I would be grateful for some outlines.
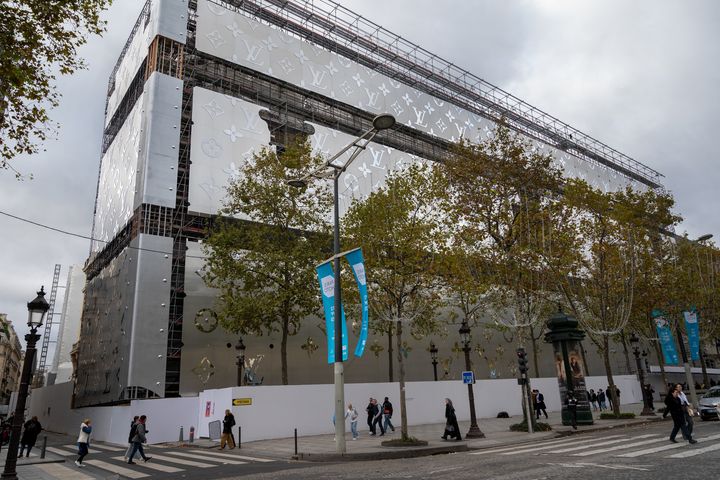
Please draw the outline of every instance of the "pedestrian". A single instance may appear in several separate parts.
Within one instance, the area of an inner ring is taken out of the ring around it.
[[[606,395],[603,389],[599,389],[597,395],[598,405],[599,403],[599,409],[601,412],[605,409],[607,409],[606,400]]]
[[[35,445],[38,435],[42,431],[42,427],[36,415],[34,416],[24,424],[23,434],[21,438],[21,445],[19,457],[23,457],[23,453],[26,448],[27,451],[26,456],[29,457],[31,449]]]
[[[673,420],[673,428],[671,432],[669,440],[674,443],[677,443],[676,436],[678,431],[682,431],[683,437],[691,444],[697,443],[697,441],[693,439],[691,433],[688,429],[685,419],[685,415],[679,396],[681,386],[678,383],[674,389],[673,389],[666,395],[665,402],[667,409]]]
[[[377,431],[375,426],[379,426],[380,430],[380,436],[384,436],[385,432],[385,429],[382,422],[383,418],[383,414],[382,409],[378,403],[376,399],[373,399],[373,431],[372,435],[375,435]]]
[[[571,425],[574,430],[577,430],[577,399],[575,395],[574,391],[571,390],[566,393],[566,404],[570,417]]]
[[[90,419],[84,419],[81,425],[79,434],[77,442],[78,448],[78,457],[75,462],[76,466],[81,467],[86,466],[82,463],[84,458],[89,452],[89,441],[92,430],[91,421]]]
[[[140,416],[134,416],[131,422],[130,428],[128,436],[128,447],[124,456],[125,460],[129,459],[133,446],[132,440],[135,435],[138,420]]]
[[[676,385],[676,389],[678,389],[678,395],[685,419],[686,426],[689,433],[692,434],[694,427],[694,423],[692,418],[694,414],[694,411],[685,394],[682,390],[682,385]]]
[[[653,386],[649,383],[645,385],[646,398],[647,406],[649,409],[654,411],[653,394],[654,396],[655,390],[651,387]]]
[[[548,416],[546,410],[546,405],[544,401],[544,395],[536,389],[535,391],[536,393],[536,419],[539,419],[542,412],[547,420]]]
[[[389,426],[393,433],[395,430],[394,426],[391,421],[391,419],[393,412],[393,408],[392,404],[386,396],[385,398],[382,407],[384,419],[384,430],[387,431]]]
[[[146,433],[147,435],[146,423],[147,419],[146,415],[141,415],[138,420],[134,437],[132,438],[133,448],[131,452],[127,464],[134,464],[133,459],[136,452],[139,452],[141,457],[145,462],[149,461],[152,457],[147,457],[144,452],[142,444],[147,442]]]
[[[598,407],[597,403],[598,399],[597,394],[593,391],[595,390],[591,389],[589,395],[589,399],[592,406],[593,411],[597,411]]]
[[[350,424],[352,435],[352,440],[357,440],[359,435],[357,430],[357,426],[358,420],[359,415],[356,409],[349,403],[345,415],[345,419],[350,418]]]
[[[448,437],[455,437],[455,439],[459,441],[462,439],[461,436],[454,408],[452,402],[449,398],[445,398],[445,413],[446,423],[445,430],[441,438],[444,440],[448,440]]]
[[[229,409],[225,409],[225,415],[222,422],[223,427],[220,444],[220,450],[224,449],[227,444],[230,449],[234,449],[236,445],[235,444],[234,439],[232,435],[232,428],[236,423],[233,415]]]
[[[376,432],[374,427],[373,424],[374,413],[373,398],[371,397],[370,396],[368,406],[366,407],[367,417],[367,423],[370,431],[370,435],[374,435]]]
[[[614,409],[613,399],[611,386],[608,386],[605,391],[608,404],[609,404],[609,409],[612,410]]]

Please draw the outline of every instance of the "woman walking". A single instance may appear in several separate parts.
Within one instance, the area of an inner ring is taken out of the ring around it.
[[[222,422],[223,426],[220,445],[220,450],[224,449],[227,444],[230,449],[234,449],[236,445],[235,444],[234,439],[232,435],[232,428],[236,423],[233,415],[229,409],[226,409],[224,418]]]
[[[128,447],[124,456],[126,460],[130,457],[131,451],[132,453],[133,444],[132,440],[135,435],[138,420],[140,416],[135,416],[131,422],[128,438]]]
[[[89,441],[92,430],[91,421],[90,419],[85,419],[81,425],[79,434],[77,442],[78,448],[78,457],[75,462],[76,466],[81,467],[86,466],[82,463],[84,458],[89,452]]]
[[[37,416],[34,416],[24,424],[24,430],[21,439],[21,445],[19,457],[23,457],[23,453],[26,448],[27,451],[25,456],[30,457],[30,452],[36,441],[39,434],[42,430],[42,426],[38,420]]]
[[[446,425],[445,430],[442,437],[443,440],[447,440],[449,436],[450,437],[455,437],[458,441],[462,439],[460,433],[454,408],[452,402],[449,398],[446,398],[445,401],[446,406],[445,411]]]
[[[128,460],[127,464],[134,464],[133,459],[136,452],[139,452],[141,457],[145,462],[149,461],[152,457],[147,457],[144,452],[142,444],[147,442],[146,435],[147,432],[146,427],[146,415],[141,415],[136,425],[135,434],[132,439],[133,447]]]
[[[348,404],[347,410],[345,414],[345,418],[349,417],[350,421],[350,425],[352,434],[352,439],[356,441],[359,435],[357,430],[357,426],[358,420],[359,415],[357,411],[352,405],[353,404]]]

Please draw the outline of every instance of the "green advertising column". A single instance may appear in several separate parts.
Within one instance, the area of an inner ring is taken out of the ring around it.
[[[582,357],[580,342],[585,338],[585,333],[578,328],[578,321],[574,317],[565,315],[559,306],[558,312],[551,316],[547,323],[549,331],[545,336],[545,341],[553,345],[562,409],[562,425],[572,425],[571,414],[566,402],[568,392],[573,392],[577,402],[577,425],[593,425],[592,413],[585,382],[585,368]]]

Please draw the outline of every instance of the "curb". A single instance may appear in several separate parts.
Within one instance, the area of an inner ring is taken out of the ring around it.
[[[559,437],[563,437],[580,434],[597,432],[620,428],[629,428],[639,426],[644,426],[664,421],[661,417],[649,417],[630,423],[626,422],[622,423],[608,425],[596,426],[577,431],[573,430],[567,430],[557,431]]]
[[[338,462],[357,461],[380,460],[413,458],[470,451],[470,449],[466,443],[462,443],[457,445],[447,446],[431,447],[402,449],[402,447],[387,447],[394,449],[388,451],[355,453],[351,454],[324,454],[300,453],[291,457],[292,460],[312,462]]]

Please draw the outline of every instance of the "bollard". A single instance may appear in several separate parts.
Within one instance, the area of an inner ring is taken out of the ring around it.
[[[297,428],[295,428],[294,431],[294,453],[296,457],[298,454],[298,449],[297,432]]]
[[[40,458],[43,459],[45,458],[46,454],[47,440],[47,436],[44,436],[42,445],[41,450]]]
[[[238,426],[238,441],[237,445],[240,450],[241,446],[241,442],[242,436],[241,438],[242,427],[240,426]]]
[[[189,442],[192,443],[194,442],[195,429],[194,426],[191,426],[189,432]]]
[[[180,442],[183,442],[184,440],[184,433],[183,426],[180,426],[179,439]]]

